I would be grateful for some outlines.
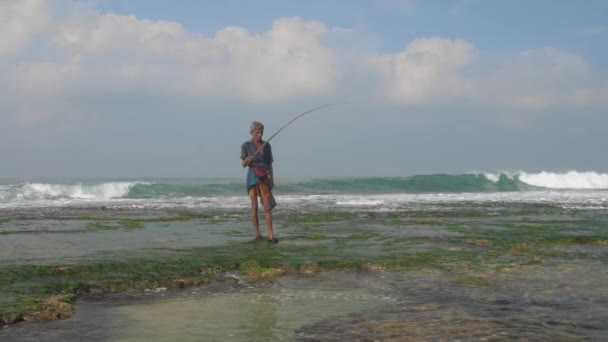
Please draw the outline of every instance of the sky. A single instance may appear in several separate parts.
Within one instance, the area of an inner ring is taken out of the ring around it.
[[[291,124],[272,140],[276,177],[399,177],[420,174],[513,171],[540,172],[594,171],[608,173],[608,133],[608,2],[601,0],[523,1],[473,0],[436,1],[398,0],[290,0],[224,1],[183,0],[0,0],[0,177],[243,177],[239,146],[248,139],[251,120],[264,122],[266,138],[303,111],[331,103],[349,102],[310,113]]]

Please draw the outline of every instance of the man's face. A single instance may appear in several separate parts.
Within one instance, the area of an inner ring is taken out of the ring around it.
[[[261,141],[264,131],[265,130],[261,129],[259,130],[255,130],[251,131],[251,135],[252,135],[254,141],[259,142]]]

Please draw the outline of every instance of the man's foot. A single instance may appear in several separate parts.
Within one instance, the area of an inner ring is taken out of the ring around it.
[[[280,241],[275,237],[271,238],[273,239],[269,239],[266,241],[273,243],[277,243]]]
[[[261,241],[263,239],[261,235],[257,235],[254,239],[254,241]]]

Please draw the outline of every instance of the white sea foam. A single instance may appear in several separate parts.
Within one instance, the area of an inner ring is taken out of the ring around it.
[[[339,206],[346,206],[367,207],[371,207],[383,205],[385,202],[381,200],[374,198],[352,198],[354,199],[338,200],[337,200],[335,204]]]
[[[275,210],[315,211],[319,210],[342,211],[381,211],[442,210],[452,207],[461,208],[470,206],[503,204],[507,206],[511,203],[556,205],[566,209],[573,208],[601,208],[608,209],[608,197],[605,190],[541,190],[535,191],[480,193],[377,194],[373,195],[362,194],[286,195],[275,195],[278,205]],[[135,209],[168,210],[184,208],[198,210],[222,210],[247,212],[250,204],[247,196],[180,197],[176,198],[114,198],[106,191],[107,198],[68,197],[28,199],[0,203],[0,209],[37,208],[84,208]]]
[[[78,184],[71,185],[59,184],[35,183],[26,183],[16,197],[23,200],[30,199],[49,199],[64,198],[73,199],[96,200],[106,200],[125,197],[134,186],[141,182],[110,182],[106,183],[92,185]]]
[[[486,179],[496,183],[500,180],[501,176],[505,176],[509,179],[513,180],[515,177],[519,175],[519,172],[509,171],[504,171],[496,173],[491,173],[487,172],[483,173]]]
[[[520,172],[519,177],[520,181],[530,185],[541,187],[556,189],[608,189],[608,174],[603,174],[595,172],[582,172],[572,171],[565,173],[555,173],[542,171],[541,173],[530,173]]]
[[[492,173],[484,173],[484,176],[489,180],[493,182],[498,182],[500,178],[500,174]]]
[[[608,189],[608,174],[593,172],[585,172],[571,171],[564,173],[557,173],[544,171],[539,173],[529,173],[522,171],[503,171],[499,172],[486,172],[482,173],[485,178],[496,183],[504,176],[512,180],[516,179],[529,185],[546,188],[555,189]]]
[[[280,188],[275,195],[278,205],[276,210],[313,211],[317,210],[344,211],[378,211],[441,210],[448,208],[462,208],[468,205],[499,205],[513,203],[525,203],[555,205],[567,208],[608,208],[608,175],[591,172],[579,172],[574,171],[566,173],[548,173],[502,172],[483,175],[492,181],[499,181],[501,177],[512,177],[528,184],[546,188],[535,191],[471,192],[370,194],[366,193],[343,194],[297,194],[281,193]],[[149,197],[141,197],[141,193],[146,193],[146,188],[136,194],[129,195],[135,185],[155,185],[139,181],[127,182],[98,182],[92,183],[51,184],[42,182],[36,183],[17,183],[0,185],[0,209],[41,208],[103,208],[133,210],[180,209],[234,211],[246,213],[250,205],[247,196],[229,192],[224,195],[204,195],[204,190],[198,195],[156,195]]]

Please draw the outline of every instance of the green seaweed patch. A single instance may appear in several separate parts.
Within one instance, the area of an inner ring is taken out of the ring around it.
[[[290,218],[286,219],[290,222],[314,223],[325,223],[331,220],[331,217],[327,215],[307,215],[305,216],[288,217]]]
[[[445,221],[435,220],[413,220],[409,222],[409,225],[422,225],[439,226],[443,226],[445,225]]]
[[[385,271],[390,268],[386,265],[382,263],[374,262],[367,262],[362,265],[362,269],[368,271]]]
[[[466,240],[469,244],[480,247],[489,247],[494,245],[494,244],[491,240],[487,239],[468,239],[470,240]]]
[[[328,239],[328,237],[327,235],[319,234],[307,234],[309,235],[305,235],[301,236],[302,239],[311,240],[324,240]]]
[[[376,239],[379,241],[383,241],[380,243],[384,246],[391,246],[396,245],[401,246],[404,244],[412,243],[416,241],[417,240],[413,237],[400,236],[400,237],[389,236],[385,236],[383,237],[381,236]]]
[[[378,236],[378,234],[372,233],[360,233],[358,234],[353,234],[346,237],[347,240],[368,240],[374,238]]]
[[[109,217],[89,216],[75,216],[71,217],[63,217],[57,218],[61,220],[80,221],[114,221],[115,219],[116,218]]]
[[[36,266],[28,265],[0,267],[0,293],[7,294],[7,300],[0,301],[0,312],[5,322],[11,322],[38,312],[45,299],[51,296],[129,291],[157,287],[184,287],[209,281],[229,270],[238,270],[249,280],[263,280],[272,279],[293,272],[308,274],[323,271],[363,270],[372,271],[421,269],[428,268],[451,270],[506,272],[515,267],[542,262],[545,255],[539,255],[538,246],[542,244],[608,244],[607,236],[550,236],[554,230],[535,228],[511,228],[504,231],[473,229],[459,225],[451,228],[463,231],[463,236],[440,240],[438,246],[430,238],[392,237],[390,241],[383,241],[384,234],[359,232],[339,238],[311,232],[304,234],[299,238],[314,240],[328,239],[332,243],[299,244],[284,244],[252,243],[245,241],[218,246],[208,246],[177,250],[170,254],[151,253],[145,258],[135,255],[119,262],[108,260],[82,262],[69,265]],[[143,227],[144,220],[114,220],[91,221],[87,227],[94,229],[135,229]],[[445,241],[484,247],[474,250],[446,248]],[[474,275],[461,281],[479,287],[486,286],[484,277]],[[430,251],[416,252],[403,246],[419,242],[424,246],[436,247]],[[353,248],[351,240],[372,240],[367,249]],[[241,234],[240,230],[231,230],[226,234]],[[30,300],[22,295],[34,296]],[[66,317],[61,314],[52,317]]]
[[[73,294],[60,294],[58,295],[37,296],[25,295],[18,296],[17,301],[11,306],[0,308],[0,325],[19,323],[17,322],[36,322],[63,319],[71,317],[74,312],[74,308],[73,301],[75,297]]]
[[[466,240],[471,244],[478,245],[484,244],[498,248],[505,248],[509,249],[515,247],[523,248],[535,245],[551,239],[561,238],[568,232],[563,232],[559,229],[552,227],[543,227],[539,225],[527,225],[507,223],[502,226],[509,228],[505,230],[489,230],[480,229],[476,226],[471,227],[457,226],[448,226],[449,230],[461,233]]]
[[[291,268],[289,266],[283,265],[279,267],[266,267],[261,265],[256,261],[247,261],[242,263],[239,267],[239,271],[245,276],[247,280],[254,281],[262,280],[275,279],[283,275],[288,272]]]
[[[601,236],[570,236],[568,237],[563,237],[547,238],[541,241],[541,243],[550,244],[579,244],[602,245],[608,245],[608,238]]]
[[[488,276],[480,275],[458,274],[457,281],[465,285],[477,288],[485,289],[490,288],[494,288],[496,284],[490,280]]]
[[[310,261],[308,261],[303,264],[299,266],[299,273],[307,274],[311,274],[316,273],[323,271],[323,270],[319,265],[318,263]]]
[[[249,234],[249,233],[242,230],[228,230],[223,232],[225,236],[236,237],[248,236]]]
[[[318,261],[318,265],[323,269],[328,270],[356,270],[361,268],[361,263],[356,261],[345,258],[334,258],[330,259]]]
[[[140,218],[130,218],[125,220],[131,221],[135,221],[144,223],[149,222],[174,222],[195,220],[202,219],[209,219],[214,217],[218,215],[195,213],[179,213],[175,216],[150,217]],[[92,216],[73,216],[69,217],[60,217],[59,219],[63,220],[78,221],[116,221],[116,217]]]
[[[406,224],[407,223],[402,220],[397,218],[395,218],[387,220],[385,224],[389,226],[401,226]]]
[[[118,222],[122,228],[129,230],[133,230],[143,228],[144,224],[140,221],[132,220],[122,220]]]
[[[95,221],[97,222],[90,222],[87,224],[87,228],[90,230],[106,230],[104,231],[113,230],[117,230],[118,228],[117,226],[111,225],[104,222],[99,222]]]
[[[97,220],[87,223],[86,229],[74,230],[70,230],[54,231],[63,233],[68,232],[68,233],[83,232],[87,232],[93,230],[115,231],[120,229],[129,230],[133,230],[143,228],[143,223],[139,220],[121,220],[117,221],[111,220]]]

